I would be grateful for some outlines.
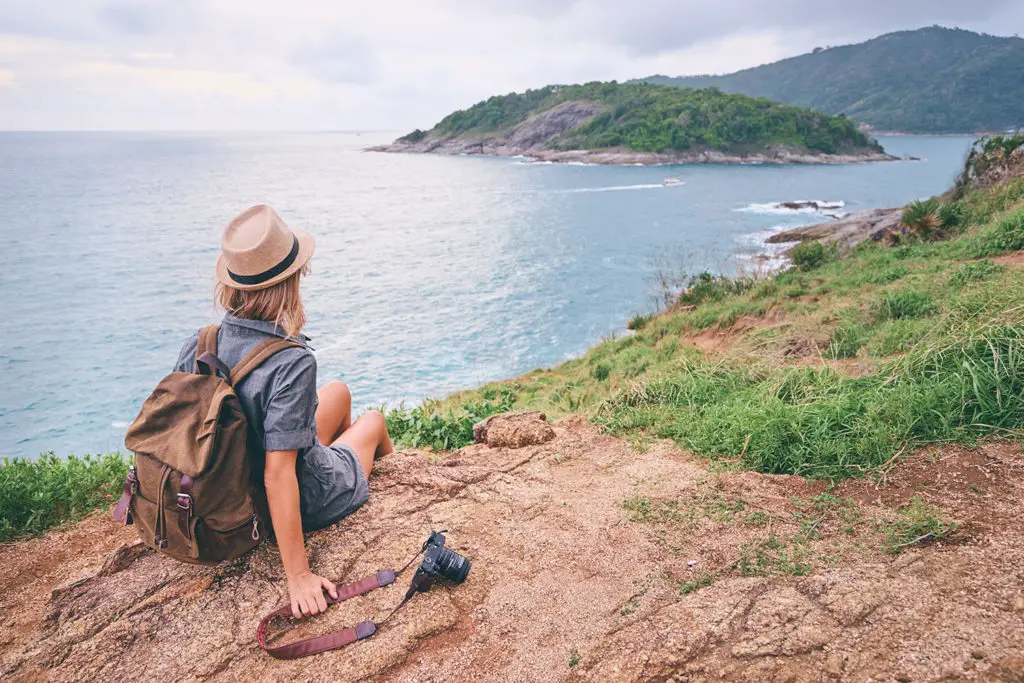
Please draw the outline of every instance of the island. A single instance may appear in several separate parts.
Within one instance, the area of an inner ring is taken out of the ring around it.
[[[550,87],[493,97],[448,115],[428,131],[417,129],[387,145],[371,147],[370,151],[418,153],[518,156],[546,161],[609,164],[720,163],[836,163],[893,160],[877,142],[858,129],[851,120],[761,98],[724,93],[715,88],[687,89],[644,83],[618,83],[614,81]]]

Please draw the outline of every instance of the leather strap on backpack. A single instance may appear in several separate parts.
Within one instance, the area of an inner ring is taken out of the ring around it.
[[[255,347],[231,369],[229,381],[232,386],[236,386],[271,356],[285,349],[295,347],[304,348],[302,344],[295,341],[279,338],[270,338],[261,342]]]
[[[201,356],[207,353],[216,356],[218,348],[218,334],[220,326],[216,324],[212,324],[202,328],[199,333],[196,352],[196,357],[197,363]]]

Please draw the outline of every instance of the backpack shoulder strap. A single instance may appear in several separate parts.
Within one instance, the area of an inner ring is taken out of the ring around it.
[[[205,326],[200,330],[196,349],[196,360],[206,353],[216,356],[217,352],[219,325],[214,324]]]
[[[230,370],[230,383],[235,387],[252,372],[273,355],[285,349],[295,347],[303,349],[303,345],[295,341],[279,338],[270,338],[261,342],[248,353]]]

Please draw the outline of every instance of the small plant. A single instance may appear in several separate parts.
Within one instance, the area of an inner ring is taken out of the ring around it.
[[[599,363],[594,366],[591,373],[593,378],[599,381],[603,381],[607,380],[611,372],[611,367],[606,363]]]
[[[567,665],[571,668],[575,667],[580,663],[582,659],[581,655],[577,648],[572,648],[570,651],[570,657]]]
[[[1004,267],[987,259],[979,261],[963,264],[950,278],[948,282],[949,286],[955,289],[960,289],[969,283],[982,281],[1000,273],[1004,270]]]
[[[818,241],[811,241],[799,244],[789,251],[790,260],[800,271],[807,271],[815,269],[836,258],[838,251],[836,245],[827,246]]]
[[[637,522],[654,524],[672,522],[681,522],[690,519],[679,508],[679,501],[672,499],[652,499],[646,496],[637,496],[624,501],[620,504],[624,509],[631,512],[629,520]]]
[[[741,294],[751,289],[757,282],[754,278],[744,277],[738,277],[734,278],[723,275],[714,275],[705,271],[687,278],[685,286],[678,298],[679,303],[685,305],[698,305],[708,302],[719,301],[733,295]]]
[[[682,584],[680,588],[680,593],[686,595],[695,592],[700,589],[711,585],[713,581],[713,576],[710,572],[702,575],[695,579]]]
[[[796,575],[801,576],[809,574],[813,568],[807,561],[808,550],[804,544],[792,541],[787,542],[775,536],[771,536],[766,540],[756,544],[744,544],[741,548],[741,556],[735,565],[742,576]]]
[[[910,237],[921,240],[930,240],[938,237],[943,226],[942,220],[939,214],[939,202],[934,197],[926,200],[915,200],[906,206],[901,217],[901,223],[906,229]]]
[[[839,325],[834,332],[827,351],[830,358],[837,359],[854,357],[865,342],[868,336],[868,331],[864,326],[853,320],[846,320]]]
[[[930,295],[925,292],[906,289],[887,292],[877,303],[875,309],[876,316],[882,320],[898,320],[923,317],[934,314],[938,310]]]
[[[742,522],[747,525],[754,526],[763,526],[767,524],[769,518],[767,513],[763,511],[755,511],[746,515],[742,518]]]
[[[627,323],[627,329],[635,331],[642,330],[654,317],[650,314],[639,314],[639,313],[632,316]]]
[[[888,536],[884,548],[889,554],[898,554],[906,547],[934,542],[954,532],[958,527],[957,522],[944,518],[940,509],[923,502],[919,496],[914,496],[908,505],[899,511],[900,518],[883,524]]]

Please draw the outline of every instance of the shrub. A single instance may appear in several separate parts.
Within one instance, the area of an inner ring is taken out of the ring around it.
[[[881,300],[875,304],[875,314],[881,320],[898,320],[923,317],[933,314],[938,310],[930,295],[920,291],[904,289],[885,293]]]
[[[943,224],[939,214],[939,203],[934,197],[927,200],[915,200],[906,206],[901,217],[901,222],[911,237],[926,240],[933,239],[939,236]]]
[[[591,374],[593,378],[599,381],[603,381],[607,380],[611,372],[611,367],[605,363],[599,363],[593,367]]]
[[[707,302],[719,301],[730,296],[746,292],[756,284],[756,280],[752,278],[742,277],[733,278],[725,275],[714,275],[705,271],[687,279],[685,286],[677,299],[680,304],[698,305]]]
[[[818,241],[803,242],[790,250],[789,255],[791,262],[801,271],[813,270],[836,258],[837,252],[835,245],[827,247]]]
[[[653,318],[653,316],[649,314],[639,314],[639,313],[632,316],[627,323],[627,329],[635,331],[638,331],[644,328]]]
[[[518,385],[504,385],[499,388],[485,391],[483,401],[462,403],[459,410],[449,410],[444,415],[433,411],[434,403],[429,401],[412,409],[401,407],[393,409],[383,409],[389,433],[395,443],[414,447],[429,446],[439,451],[454,450],[473,443],[473,424],[492,415],[511,411],[517,398]]]
[[[96,508],[111,503],[115,494],[119,493],[129,464],[128,459],[119,453],[78,458],[72,455],[63,460],[50,451],[36,460],[5,458],[0,468],[0,541],[6,541],[24,535],[39,533],[57,525],[80,519]]]

